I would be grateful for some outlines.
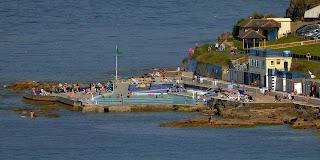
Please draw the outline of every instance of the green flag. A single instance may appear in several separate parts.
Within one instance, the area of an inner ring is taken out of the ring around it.
[[[116,47],[116,52],[117,54],[121,54],[122,52],[118,49],[120,48]]]

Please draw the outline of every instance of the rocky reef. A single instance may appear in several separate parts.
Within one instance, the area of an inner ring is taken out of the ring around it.
[[[52,82],[44,82],[40,81],[38,82],[29,80],[27,81],[20,81],[12,83],[6,86],[3,86],[7,89],[11,89],[16,91],[31,90],[32,87],[35,87],[37,89],[42,89],[40,88],[49,89],[52,85],[56,86],[59,84]]]
[[[319,108],[305,108],[285,107],[274,107],[270,106],[264,108],[256,107],[248,107],[241,105],[229,105],[225,104],[224,106],[220,105],[215,105],[212,110],[211,114],[207,115],[207,110],[203,110],[203,113],[207,116],[200,116],[196,118],[189,119],[172,122],[164,123],[160,124],[161,127],[170,127],[181,128],[196,127],[219,128],[224,128],[247,127],[253,127],[265,125],[290,125],[291,128],[300,129],[318,129],[318,133],[320,133],[320,117]],[[220,116],[211,116],[215,114]]]
[[[59,108],[51,106],[44,106],[38,109],[30,108],[15,108],[12,110],[18,113],[20,113],[21,116],[28,117],[30,116],[30,112],[33,111],[34,113],[34,117],[42,117],[42,116],[50,118],[56,118],[61,116],[61,115],[56,113],[52,113],[52,112],[60,110],[59,109]]]
[[[291,0],[289,6],[286,10],[286,17],[291,18],[292,21],[299,20],[303,20],[304,15],[305,11],[317,6],[320,5],[320,0]]]

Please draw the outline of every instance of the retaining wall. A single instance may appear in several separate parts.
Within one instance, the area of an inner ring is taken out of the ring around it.
[[[71,106],[75,107],[72,109],[74,110],[82,110],[82,102],[80,101],[76,101],[69,99],[61,97],[55,96],[47,96],[37,95],[25,94],[24,93],[23,98],[36,101],[44,101],[53,102],[57,102]]]

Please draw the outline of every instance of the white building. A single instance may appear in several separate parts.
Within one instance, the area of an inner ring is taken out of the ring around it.
[[[280,38],[284,36],[285,36],[286,32],[290,33],[291,31],[291,18],[268,18],[266,19],[271,19],[276,21],[281,24],[281,26],[278,31],[278,38]]]
[[[259,86],[263,86],[267,88],[272,88],[274,91],[275,87],[276,76],[272,75],[271,71],[276,69],[280,71],[290,71],[290,67],[292,62],[292,58],[290,54],[286,54],[282,52],[277,53],[272,50],[261,49],[255,48],[256,49],[251,49],[249,50],[248,59],[249,64],[248,67],[248,72],[251,73],[260,75],[259,78]],[[285,81],[285,77],[283,80]],[[285,83],[284,86],[285,88]]]
[[[318,6],[313,8],[306,11],[305,10],[304,19],[306,20],[310,20],[319,19],[320,9],[320,5]]]

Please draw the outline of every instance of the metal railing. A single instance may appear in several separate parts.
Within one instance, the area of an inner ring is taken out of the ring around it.
[[[319,41],[309,40],[307,41],[301,41],[297,42],[287,43],[272,45],[265,46],[259,47],[255,47],[258,48],[262,48],[277,49],[286,48],[299,46],[308,45],[315,44],[319,43]]]
[[[195,100],[190,97],[189,97],[184,100],[178,100],[174,98],[164,97],[160,97],[160,95],[157,99],[155,95],[154,98],[126,98],[128,97],[122,98],[107,98],[96,100],[93,102],[97,105],[110,106],[115,106],[134,105],[147,105],[166,104],[178,104],[199,105],[206,105],[207,103],[206,101],[200,100]]]

